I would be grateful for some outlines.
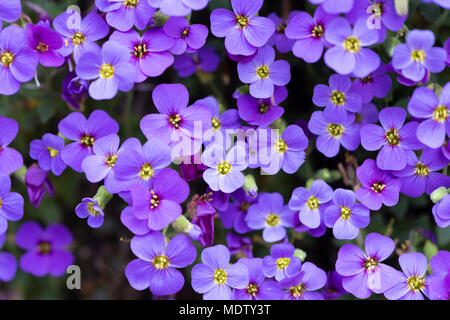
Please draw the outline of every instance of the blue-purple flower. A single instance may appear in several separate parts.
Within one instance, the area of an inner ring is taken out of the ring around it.
[[[315,291],[322,288],[326,284],[327,280],[327,276],[325,272],[314,264],[310,262],[305,262],[301,267],[300,273],[293,277],[283,279],[278,283],[279,287],[286,289],[283,293],[283,298],[290,300],[323,300],[322,294]]]
[[[30,157],[33,159],[38,161],[40,168],[47,171],[51,171],[54,175],[58,176],[66,169],[67,165],[62,158],[61,152],[65,145],[63,138],[50,133],[45,133],[41,140],[37,139],[33,140],[30,144]]]
[[[273,245],[270,250],[270,255],[263,258],[262,267],[264,275],[269,278],[275,277],[275,280],[280,281],[284,279],[292,277],[296,275],[300,272],[301,264],[301,260],[296,256],[294,256],[295,248],[291,243],[282,243]]]

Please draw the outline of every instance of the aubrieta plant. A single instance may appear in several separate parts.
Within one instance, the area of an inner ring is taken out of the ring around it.
[[[450,79],[449,0],[382,0],[265,0],[107,0],[75,1],[66,9],[67,1],[0,1],[0,298],[66,298],[62,289],[67,268],[74,265],[83,272],[82,289],[73,294],[82,299],[113,298],[248,300],[330,300],[335,299],[448,300],[450,291],[450,86]]]

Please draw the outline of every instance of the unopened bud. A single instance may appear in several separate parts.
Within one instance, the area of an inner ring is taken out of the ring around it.
[[[254,176],[249,174],[245,176],[245,181],[243,187],[244,190],[248,196],[255,197],[257,196],[258,189]]]
[[[430,194],[430,198],[433,203],[436,203],[440,201],[448,194],[448,190],[444,187],[439,187]]]

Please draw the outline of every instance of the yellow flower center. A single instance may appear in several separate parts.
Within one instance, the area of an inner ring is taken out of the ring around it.
[[[302,284],[298,284],[300,285],[294,286],[289,288],[289,292],[292,296],[296,298],[302,295],[306,290],[305,286]]]
[[[416,275],[413,275],[407,279],[407,284],[410,290],[411,291],[416,292],[425,288],[425,279],[423,279]]]
[[[155,194],[153,190],[151,190],[152,197],[150,201],[150,205],[151,209],[155,209],[159,205],[161,200],[158,195]]]
[[[288,149],[287,145],[284,140],[283,141],[280,137],[275,144],[275,149],[278,153],[283,154]]]
[[[48,49],[48,45],[42,42],[39,42],[37,46],[36,45],[36,50],[42,52],[42,53],[47,52],[49,48]]]
[[[122,5],[128,8],[134,8],[138,5],[139,1],[140,0],[127,0],[123,1]]]
[[[290,262],[290,258],[280,258],[276,260],[276,266],[279,270],[283,270],[287,268],[288,267]]]
[[[51,253],[51,244],[48,242],[43,241],[39,243],[38,248],[38,252],[42,255],[47,255]]]
[[[269,108],[269,106],[265,103],[261,103],[259,107],[259,113],[263,114],[267,112]]]
[[[422,163],[418,162],[415,169],[415,174],[421,176],[428,176],[429,174],[429,168],[425,165]]]
[[[378,265],[378,261],[375,259],[371,257],[368,257],[364,263],[364,267],[366,270],[367,271],[371,271],[375,269]]]
[[[141,58],[145,57],[148,51],[147,52],[146,44],[140,44],[136,46],[135,45],[133,55],[137,58],[141,59]]]
[[[213,117],[211,121],[212,126],[214,130],[218,130],[221,126],[221,123],[219,119],[215,117]]]
[[[261,65],[261,66],[257,68],[256,72],[259,78],[264,79],[268,77],[269,75],[269,69],[267,65]]]
[[[107,79],[108,79],[114,76],[114,67],[110,64],[102,64],[99,71],[101,77]]]
[[[246,17],[242,15],[237,15],[236,18],[236,22],[239,26],[241,29],[246,27],[248,25],[249,21],[250,20]]]
[[[444,123],[447,119],[449,116],[449,111],[447,107],[445,106],[439,105],[433,112],[433,120],[438,121],[436,122]]]
[[[214,282],[215,282],[220,285],[222,285],[226,283],[228,277],[227,274],[224,269],[216,269],[213,275]]]
[[[276,32],[279,33],[284,33],[287,26],[285,23],[279,23],[276,29]]]
[[[72,42],[73,44],[78,46],[84,43],[85,39],[85,37],[81,32],[77,32],[73,34],[72,38]]]
[[[94,206],[95,204],[97,204],[92,202],[88,204],[88,209],[89,213],[93,216],[96,216],[100,214],[100,212],[94,209],[93,205]]]
[[[2,198],[0,196],[0,210],[2,206]]]
[[[228,161],[223,161],[217,166],[217,170],[220,175],[225,175],[229,173],[231,169],[232,166],[231,165]]]
[[[336,105],[340,106],[345,104],[346,100],[345,94],[343,92],[337,91],[336,90],[332,92],[331,97],[331,102]]]
[[[170,265],[170,261],[168,257],[164,255],[159,255],[155,257],[152,263],[155,268],[161,270],[167,269]]]
[[[174,114],[176,115],[169,116],[169,123],[170,123],[172,127],[177,128],[179,128],[181,120],[181,118],[179,114]]]
[[[312,30],[312,37],[317,38],[322,38],[324,34],[324,30],[322,25],[316,25]]]
[[[141,168],[139,173],[139,177],[143,180],[147,180],[153,177],[154,173],[153,167],[149,163],[145,163]]]
[[[359,113],[355,113],[355,123],[361,123],[363,119],[363,116]]]
[[[359,52],[361,48],[360,43],[360,41],[355,37],[348,37],[344,42],[344,49],[350,52],[355,53]]]
[[[375,183],[371,186],[371,190],[375,192],[375,193],[379,193],[383,191],[386,186],[385,184],[381,183]]]
[[[312,210],[314,210],[318,209],[320,203],[319,202],[318,198],[314,197],[316,196],[311,196],[307,201],[307,207]]]
[[[364,83],[368,83],[372,82],[372,77],[373,79],[372,75],[369,75],[364,78],[359,79],[362,80],[360,81]]]
[[[247,202],[242,202],[240,205],[240,210],[245,213],[247,213],[249,208],[251,204]]]
[[[0,62],[4,67],[8,68],[12,64],[14,60],[14,56],[11,52],[7,51],[4,51],[0,56]]]
[[[384,4],[382,3],[374,3],[369,7],[371,11],[371,13],[376,15],[377,16],[381,16],[383,14],[384,10]]]
[[[92,147],[94,145],[95,139],[91,135],[85,134],[81,139],[81,144],[84,146],[88,147]]]
[[[330,124],[327,126],[327,130],[332,137],[336,138],[341,137],[344,133],[344,128],[342,125],[338,124]]]
[[[118,156],[114,154],[113,154],[106,156],[106,161],[105,161],[108,167],[112,168],[114,167],[117,160]]]
[[[425,59],[425,52],[422,50],[415,50],[411,52],[411,59],[416,62],[423,62]]]
[[[55,158],[58,154],[58,151],[57,150],[50,147],[47,147],[48,150],[51,157],[51,158]]]
[[[189,33],[189,27],[184,30],[183,31],[181,35],[181,36],[183,39],[187,37]]]
[[[259,290],[257,285],[256,285],[252,283],[248,285],[246,289],[247,293],[254,297],[256,296]]]
[[[267,216],[266,221],[266,223],[267,225],[272,227],[277,226],[280,221],[280,219],[278,215],[273,213],[271,213]]]
[[[389,145],[394,146],[399,145],[400,141],[400,140],[397,129],[391,129],[387,131],[386,134],[385,138]]]
[[[351,214],[351,209],[347,207],[341,206],[341,213],[340,218],[344,220],[348,220],[350,218]]]

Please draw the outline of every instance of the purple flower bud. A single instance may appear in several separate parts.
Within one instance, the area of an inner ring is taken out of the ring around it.
[[[52,184],[48,177],[48,171],[42,170],[38,165],[34,164],[28,170],[25,177],[25,181],[28,195],[30,201],[35,208],[39,207],[40,204],[46,192],[52,197],[54,196],[54,192]]]

